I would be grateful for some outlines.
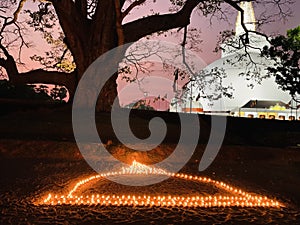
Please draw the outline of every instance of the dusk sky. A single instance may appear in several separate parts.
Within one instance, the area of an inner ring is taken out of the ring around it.
[[[228,29],[234,29],[237,13],[236,11],[231,11],[229,7],[229,13],[227,13],[228,21],[221,21],[215,18],[214,17],[211,21],[209,17],[205,18],[196,11],[193,14],[190,27],[194,27],[199,29],[201,38],[203,41],[199,48],[202,50],[199,53],[202,59],[208,64],[220,57],[219,54],[214,53],[213,51],[216,46],[216,43],[218,38],[219,32]],[[296,0],[294,5],[290,7],[292,8],[293,14],[287,21],[278,21],[271,23],[262,26],[262,31],[268,34],[279,34],[277,33],[285,34],[287,30],[295,27],[300,24],[300,14],[298,13],[300,10],[300,1]],[[168,13],[170,6],[169,1],[154,1],[157,3],[149,3],[134,10],[129,16],[125,18],[125,22],[135,19],[142,16],[148,15],[154,13],[152,12]],[[43,53],[45,47],[41,47],[46,43],[40,38],[42,36],[38,33],[28,32],[27,40],[32,42],[33,47],[28,49],[24,49],[23,55],[25,62],[30,63],[26,58],[31,55],[35,53]],[[38,4],[28,1],[25,6],[25,8],[34,8]],[[255,7],[255,13],[258,18],[261,13],[261,11]],[[270,9],[267,13],[270,15],[278,11],[274,9]],[[28,69],[29,68],[33,67],[27,64],[27,65]],[[180,35],[179,38],[183,38]]]
[[[203,42],[197,47],[202,51],[198,51],[197,54],[205,64],[209,64],[219,58],[221,54],[213,52],[215,47],[217,46],[217,42],[218,36],[221,31],[234,29],[236,20],[237,12],[228,7],[226,10],[227,21],[223,21],[216,18],[204,17],[199,11],[195,10],[192,16],[190,27],[196,27],[199,31],[200,37]],[[19,70],[28,70],[40,67],[39,63],[33,62],[28,58],[34,54],[43,55],[48,46],[42,38],[40,33],[36,32],[32,32],[32,30],[28,30],[25,37],[27,41],[31,43],[31,48],[24,48],[22,54],[22,59],[25,65],[21,66]],[[288,29],[297,27],[300,23],[300,14],[298,13],[300,10],[300,1],[296,0],[294,5],[290,6],[293,12],[293,14],[289,17],[287,21],[278,21],[266,24],[261,27],[261,31],[270,34],[285,34]],[[154,1],[149,1],[150,3],[139,7],[132,11],[132,12],[129,16],[125,18],[124,23],[146,15],[152,14],[156,12],[160,12],[160,14],[169,13],[170,5],[169,1]],[[169,36],[162,40],[172,41],[180,44],[182,40],[182,35],[178,35],[178,39]],[[38,5],[28,0],[25,5],[25,9],[27,8],[34,9]],[[257,8],[254,4],[256,17],[259,18],[262,12],[262,8]],[[271,15],[277,12],[277,9],[268,8],[267,14]],[[28,15],[23,13],[20,18],[23,20],[28,19]],[[173,79],[172,74],[168,74],[168,79]]]
[[[200,54],[203,60],[208,64],[220,57],[219,54],[214,53],[213,51],[216,46],[218,36],[221,31],[234,29],[237,15],[237,12],[226,6],[227,14],[228,21],[223,21],[216,18],[204,17],[199,12],[195,10],[192,17],[190,27],[194,27],[199,29],[201,37],[203,41],[200,47],[202,52]],[[272,23],[268,23],[262,26],[260,31],[269,35],[278,34],[285,34],[288,29],[294,28],[300,25],[300,14],[298,13],[300,10],[300,1],[296,0],[294,4],[290,6],[293,13],[286,21],[281,20],[277,20]],[[156,1],[156,4],[150,4],[146,5],[135,10],[125,21],[129,21],[141,16],[145,16],[145,13],[149,13],[158,11],[164,13],[168,13],[170,6],[169,1]],[[260,18],[263,9],[258,8],[254,4],[256,18]],[[271,15],[278,12],[278,8],[268,8],[267,14]]]
[[[220,53],[215,53],[214,50],[217,45],[218,36],[221,31],[228,30],[234,30],[236,21],[237,13],[229,7],[225,9],[228,10],[227,21],[223,21],[216,18],[211,19],[210,17],[204,18],[199,12],[194,11],[191,21],[190,27],[196,27],[200,32],[200,38],[204,41],[199,46],[200,51],[196,53],[204,64],[210,64],[220,57]],[[290,6],[294,13],[285,21],[278,21],[266,24],[261,27],[260,31],[269,35],[285,34],[288,29],[294,28],[300,25],[300,14],[296,12],[300,11],[300,1],[296,1],[295,5]],[[155,4],[142,7],[133,12],[127,19],[127,21],[133,20],[137,17],[143,16],[147,12],[152,13],[151,8],[155,12],[158,8],[160,12],[168,13],[169,7],[168,1],[157,1],[157,3]],[[160,89],[160,96],[164,96],[167,92],[170,97],[172,90],[171,85],[165,85],[162,87],[158,81],[154,88]],[[165,71],[156,71],[151,75],[157,75],[165,77],[172,81],[173,79],[173,75],[172,71],[167,72]],[[138,99],[137,86],[132,84],[132,89],[127,91]],[[178,40],[168,37],[162,39],[169,41],[169,40],[174,41],[177,43],[181,43],[182,39],[182,35],[178,35]],[[260,18],[262,13],[262,9],[258,9],[254,4],[256,18]],[[275,7],[267,12],[268,16],[278,12]],[[144,85],[145,89],[150,90],[149,92],[157,93],[158,96],[159,91],[155,90],[155,91],[148,87],[150,85]],[[127,102],[127,98],[121,95],[120,98],[120,102]]]

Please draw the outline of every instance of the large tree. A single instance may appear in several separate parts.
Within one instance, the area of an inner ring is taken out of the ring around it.
[[[85,71],[93,61],[106,52],[120,45],[137,41],[142,38],[160,31],[165,31],[176,28],[182,28],[187,27],[190,23],[191,15],[194,10],[199,10],[203,16],[209,16],[220,15],[223,19],[227,11],[223,9],[226,5],[237,11],[241,11],[241,22],[244,23],[244,12],[239,6],[240,0],[170,0],[175,9],[166,14],[155,13],[141,17],[129,22],[124,22],[124,18],[132,12],[137,7],[141,7],[150,2],[156,2],[153,0],[56,0],[40,1],[36,0],[37,4],[44,2],[36,13],[32,17],[37,23],[41,23],[46,15],[49,13],[49,8],[53,7],[56,16],[64,36],[64,42],[67,48],[71,53],[77,68],[71,73],[56,71],[48,71],[40,69],[27,72],[20,72],[17,65],[17,61],[11,52],[9,44],[5,44],[3,38],[5,31],[12,31],[20,36],[21,47],[27,44],[22,37],[22,28],[18,22],[18,17],[23,5],[26,0],[11,0],[6,2],[1,1],[0,5],[1,13],[5,12],[8,2],[17,6],[13,14],[9,16],[3,14],[0,33],[1,37],[0,42],[0,48],[2,51],[0,57],[0,66],[5,69],[10,81],[15,84],[34,83],[42,83],[60,85],[64,85],[70,91],[71,98],[75,91],[77,84]],[[97,105],[97,110],[110,110],[112,104],[117,95],[117,87],[116,83],[117,75],[116,73],[106,84],[101,92]],[[248,2],[254,2],[268,8],[272,4],[276,6],[281,16],[288,14],[288,9],[283,7],[283,3],[288,4],[294,2],[291,0],[272,0],[268,1],[254,0],[245,0]],[[247,44],[248,36],[249,32],[244,25],[245,34],[243,43]]]

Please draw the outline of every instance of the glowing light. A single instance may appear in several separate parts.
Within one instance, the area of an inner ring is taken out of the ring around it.
[[[66,204],[79,205],[102,205],[107,206],[111,205],[116,206],[142,206],[151,207],[155,206],[168,207],[228,207],[236,206],[241,207],[285,207],[282,203],[264,196],[249,193],[225,183],[205,177],[196,176],[180,173],[170,173],[162,169],[152,167],[133,161],[131,166],[121,168],[121,170],[117,172],[112,172],[91,176],[85,179],[78,181],[68,193],[60,196],[50,193],[40,202],[37,204],[58,205]],[[210,184],[229,193],[228,195],[210,195],[206,196],[194,195],[190,196],[156,195],[115,195],[96,194],[83,196],[81,195],[75,195],[79,190],[81,186],[94,180],[98,180],[108,176],[123,175],[150,175],[148,174],[159,175],[167,175],[184,180]]]
[[[121,171],[122,176],[124,174],[143,174],[147,175],[148,174],[163,175],[167,175],[171,174],[162,169],[158,168],[151,167],[140,163],[135,160],[134,160],[130,166],[128,167],[122,167],[121,169],[122,173]]]

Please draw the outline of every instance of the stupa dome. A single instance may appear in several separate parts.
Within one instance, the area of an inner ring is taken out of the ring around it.
[[[188,88],[192,94],[193,100],[198,96],[198,100],[202,105],[204,112],[226,112],[241,107],[250,100],[258,100],[279,101],[286,102],[290,101],[291,97],[288,93],[281,90],[275,81],[275,77],[267,77],[267,67],[275,62],[260,56],[260,50],[265,46],[270,46],[265,37],[252,32],[249,35],[250,46],[255,46],[255,48],[247,48],[247,56],[241,56],[246,54],[245,48],[237,49],[231,46],[235,43],[234,47],[239,44],[239,37],[245,33],[240,21],[241,21],[241,14],[238,13],[235,31],[235,35],[225,43],[221,45],[222,53],[220,58],[209,65],[203,70],[209,72],[216,68],[225,71],[226,77],[217,81],[221,87],[232,87],[232,99],[222,96],[217,100],[212,100],[205,97],[205,94],[211,91],[210,84],[200,91],[195,85],[194,81],[190,82]],[[254,31],[256,30],[254,10],[251,2],[244,2],[240,4],[244,11],[244,21],[248,30]],[[245,75],[249,71],[256,71],[257,80]],[[186,96],[186,101],[188,104],[191,94]],[[200,77],[194,79],[204,79]]]

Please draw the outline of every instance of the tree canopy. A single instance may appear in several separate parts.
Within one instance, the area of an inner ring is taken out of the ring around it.
[[[275,66],[268,66],[268,73],[276,77],[276,81],[280,86],[283,90],[288,91],[292,97],[296,100],[296,96],[300,94],[300,26],[296,27],[296,28],[288,30],[286,36],[281,35],[271,39],[271,46],[264,49],[263,54],[275,60]]]
[[[138,8],[146,7],[147,4],[157,2],[153,0],[46,0],[34,0],[33,2],[38,5],[38,10],[30,10],[26,12],[30,18],[29,25],[37,32],[42,32],[43,36],[51,43],[56,41],[51,35],[51,29],[56,26],[60,27],[61,33],[60,40],[62,44],[57,44],[53,51],[46,56],[47,60],[52,59],[56,66],[51,70],[42,68],[25,72],[21,72],[18,66],[21,61],[20,55],[23,48],[30,46],[23,37],[25,25],[19,19],[19,15],[26,0],[0,1],[0,16],[1,20],[0,35],[0,67],[4,69],[8,76],[10,82],[14,84],[41,83],[65,86],[68,90],[72,99],[79,81],[86,70],[93,61],[106,52],[118,46],[128,43],[135,42],[154,33],[176,29],[186,28],[190,24],[192,12],[196,10],[204,17],[218,16],[221,20],[233,11],[227,11],[224,7],[229,6],[232,10],[241,12],[241,23],[244,24],[244,10],[239,6],[240,0],[170,0],[172,7],[168,13],[162,13],[158,10],[136,18],[127,22],[126,18]],[[281,1],[275,0],[266,1],[254,0],[246,0],[265,8],[265,15],[257,24],[261,24],[273,19],[272,15],[278,18],[284,18],[290,14],[289,4],[293,3],[293,0],[285,0]],[[118,75],[116,73],[106,84],[100,94],[97,105],[97,110],[109,111],[117,95],[117,87],[116,80]],[[248,40],[249,30],[244,26],[245,34],[242,40]],[[37,60],[46,63],[45,59],[34,55],[32,60]],[[12,49],[18,46],[20,54],[13,54]],[[268,12],[270,6],[275,6],[276,11]],[[69,65],[66,61],[67,57],[72,61]]]

